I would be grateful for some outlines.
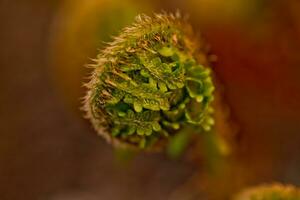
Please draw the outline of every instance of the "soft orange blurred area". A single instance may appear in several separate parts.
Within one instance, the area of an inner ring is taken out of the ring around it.
[[[230,0],[226,1],[216,0],[186,0],[186,6],[188,10],[191,14],[199,17],[198,21],[205,23],[215,23],[219,24],[222,23],[243,22],[247,20],[253,20],[259,12],[261,12],[263,6],[266,1],[264,0]]]
[[[298,0],[174,0],[155,1],[121,0],[0,0],[0,98],[0,200],[7,200],[49,200],[83,199],[87,200],[102,199],[179,199],[227,199],[235,192],[247,186],[273,181],[300,185],[300,11],[300,4]],[[80,110],[81,98],[86,90],[81,86],[87,79],[90,69],[85,66],[92,63],[100,49],[125,27],[133,22],[136,15],[142,13],[150,14],[164,10],[170,12],[181,11],[183,15],[188,15],[195,31],[203,36],[218,61],[211,65],[218,82],[223,109],[218,110],[221,120],[217,130],[228,133],[227,126],[232,122],[234,126],[234,147],[232,153],[220,166],[217,172],[207,172],[205,163],[193,157],[202,153],[188,151],[187,159],[172,160],[162,154],[140,154],[126,164],[115,161],[114,150],[95,134],[88,122],[83,119],[83,114]]]

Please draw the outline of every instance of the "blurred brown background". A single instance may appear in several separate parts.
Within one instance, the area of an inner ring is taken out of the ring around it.
[[[136,14],[143,12],[150,14],[154,11],[173,11],[178,8],[189,15],[195,30],[202,33],[219,59],[213,70],[224,85],[225,99],[231,110],[231,115],[239,126],[239,133],[236,139],[238,145],[233,168],[225,171],[215,188],[209,188],[216,192],[228,189],[225,185],[242,183],[237,188],[262,182],[279,181],[300,185],[300,34],[300,3],[296,0],[247,0],[222,0],[130,1],[78,0],[74,1],[42,0],[0,0],[0,177],[0,200],[27,200],[40,199],[55,200],[78,199],[92,200],[97,199],[199,199],[201,195],[206,199],[210,199],[209,194],[197,194],[197,185],[182,189],[183,185],[199,170],[195,165],[182,161],[172,161],[164,155],[139,155],[126,165],[116,162],[112,148],[95,134],[89,123],[82,119],[82,114],[78,109],[83,91],[81,84],[88,71],[82,66],[97,54],[97,49],[103,45],[101,41],[110,41],[109,35],[117,33],[120,28],[131,22]],[[225,192],[224,200],[230,195]],[[201,180],[199,189],[202,193]],[[184,194],[179,195],[178,190]]]

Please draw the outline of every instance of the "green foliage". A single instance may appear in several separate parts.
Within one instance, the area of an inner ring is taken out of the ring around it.
[[[89,117],[100,134],[106,134],[106,138],[111,141],[136,146],[141,148],[150,147],[162,141],[167,141],[169,137],[178,134],[188,125],[195,127],[195,132],[209,131],[214,122],[211,116],[212,112],[211,103],[213,99],[214,86],[212,80],[210,71],[206,63],[199,63],[196,58],[199,49],[192,45],[195,41],[188,25],[183,22],[179,16],[160,14],[152,18],[145,16],[138,16],[136,22],[130,27],[124,29],[122,33],[99,54],[96,63],[94,72],[91,81],[87,85],[89,90],[86,97],[85,108]]]

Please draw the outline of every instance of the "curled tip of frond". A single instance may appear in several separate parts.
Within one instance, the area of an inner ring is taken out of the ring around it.
[[[174,14],[165,12],[153,14],[153,18],[143,14],[137,16],[133,24],[123,29],[119,36],[113,37],[113,41],[109,43],[94,60],[95,64],[91,65],[94,69],[89,83],[84,84],[88,88],[83,107],[97,132],[114,145],[130,145],[142,148],[168,140],[168,138],[185,130],[186,126],[191,125],[200,130],[209,131],[214,123],[210,110],[213,99],[214,86],[206,57],[206,52],[196,46],[197,42],[192,33],[191,26],[184,22],[182,16],[179,11]],[[202,54],[202,59],[197,60],[197,53]]]

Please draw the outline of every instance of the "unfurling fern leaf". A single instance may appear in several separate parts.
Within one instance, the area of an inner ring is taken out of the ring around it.
[[[172,136],[179,134],[188,128],[194,127],[195,132],[209,131],[214,123],[211,104],[213,97],[214,87],[205,49],[201,42],[196,41],[190,26],[177,14],[156,14],[153,18],[143,15],[138,16],[132,26],[125,28],[121,34],[103,50],[99,54],[94,65],[94,70],[90,82],[86,84],[88,91],[85,98],[84,107],[88,117],[99,134],[103,135],[108,141],[116,145],[124,145],[145,148],[152,148],[161,146]]]

